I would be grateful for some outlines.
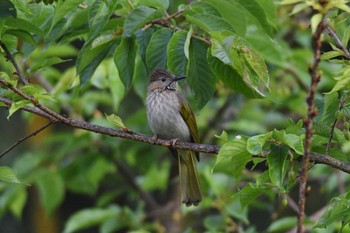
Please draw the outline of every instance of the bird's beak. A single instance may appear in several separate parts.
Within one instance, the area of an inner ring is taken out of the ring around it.
[[[176,82],[183,79],[187,78],[187,76],[179,76],[175,77],[174,81],[176,81]]]

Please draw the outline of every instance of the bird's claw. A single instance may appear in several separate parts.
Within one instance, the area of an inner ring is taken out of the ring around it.
[[[169,146],[174,147],[175,147],[175,145],[178,140],[178,138],[174,138],[176,139],[171,139],[169,142]]]
[[[157,141],[158,137],[158,135],[156,134],[152,136],[151,141],[153,144]]]

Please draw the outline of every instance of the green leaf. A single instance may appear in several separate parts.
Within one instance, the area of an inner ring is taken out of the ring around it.
[[[117,48],[114,55],[114,63],[115,63],[118,70],[119,76],[124,85],[126,91],[127,90],[128,90],[132,82],[132,80],[134,73],[135,59],[137,48],[135,41],[129,38],[123,38],[120,44]]]
[[[291,229],[295,227],[297,223],[297,221],[296,217],[284,217],[282,218],[277,220],[272,223],[269,227],[267,231],[269,233],[287,232]]]
[[[318,26],[321,22],[323,18],[323,14],[319,13],[317,14],[315,14],[312,16],[310,22],[311,20],[311,25],[312,33],[316,33],[315,32]]]
[[[109,87],[112,96],[113,102],[113,107],[114,111],[117,111],[121,101],[124,95],[124,86],[119,76],[119,73],[112,59],[110,59],[106,64],[108,72],[108,79],[110,84]]]
[[[192,36],[193,30],[192,26],[191,26],[188,32],[187,33],[187,34],[184,46],[184,53],[187,59],[189,60],[189,48]]]
[[[148,73],[145,63],[144,65],[144,59],[143,61],[139,54],[137,54],[136,57],[135,63],[134,80],[133,87],[136,92],[140,97],[142,99],[146,99],[147,91],[148,80],[146,79],[149,78],[144,75]]]
[[[75,232],[79,230],[85,229],[100,224],[109,219],[117,219],[117,218],[121,211],[119,207],[117,206],[112,206],[106,209],[99,208],[95,208],[85,209],[74,213],[67,221],[63,231],[65,233],[70,233]]]
[[[259,95],[243,81],[241,76],[230,66],[225,64],[217,58],[212,56],[208,53],[208,60],[212,68],[216,75],[227,87],[231,88],[231,89],[243,94],[248,97],[255,98],[260,97],[260,95]]]
[[[225,31],[223,30],[231,31],[233,30],[232,26],[226,21],[222,18],[218,16],[207,14],[203,13],[205,14],[187,15],[186,17],[187,21],[199,27],[205,31],[209,33],[211,33],[217,31]]]
[[[328,51],[330,52],[326,52],[321,55],[321,59],[324,60],[329,60],[334,58],[343,56],[345,54],[341,51]]]
[[[97,158],[90,167],[86,168],[87,169],[87,173],[86,175],[88,180],[91,185],[92,191],[94,193],[97,191],[100,184],[106,176],[108,174],[114,173],[116,171],[116,167],[109,161],[103,158]]]
[[[247,139],[247,149],[252,155],[256,155],[263,154],[263,147],[267,141],[268,140],[271,138],[272,134],[272,132],[267,132],[269,133],[253,136]]]
[[[259,196],[265,193],[265,189],[260,188],[255,185],[251,183],[249,183],[241,189],[238,193],[233,196],[238,197],[239,197],[242,208],[246,207],[248,205],[252,202],[256,200]]]
[[[278,145],[272,144],[271,147],[271,152],[268,154],[267,159],[269,166],[269,175],[272,182],[275,186],[282,190],[284,190],[283,185],[284,178],[286,173],[287,160],[289,148],[285,145]]]
[[[156,29],[150,28],[149,28],[145,30],[138,30],[135,32],[136,38],[136,42],[138,46],[138,53],[142,59],[142,60],[146,61],[146,51],[152,36],[154,34],[155,30]]]
[[[225,143],[229,141],[228,134],[226,131],[221,131],[223,132],[219,135],[215,135],[215,139],[216,137],[219,141],[218,145],[219,144],[221,146]]]
[[[269,34],[272,35],[272,28],[268,22],[267,21],[266,15],[264,9],[257,2],[257,0],[248,0],[250,1],[242,0],[237,0],[237,1],[245,10],[245,14],[247,18],[254,22],[259,28],[263,30]],[[270,3],[270,7],[272,5],[272,8],[269,10],[274,9],[274,8],[273,4]]]
[[[299,2],[303,2],[305,0],[282,0],[279,4],[283,5],[294,4]]]
[[[7,73],[0,71],[0,78],[5,80],[7,82],[13,86],[17,86],[17,82],[18,82],[17,80],[13,80],[9,77]]]
[[[341,222],[343,226],[350,223],[350,214],[348,210],[349,210],[350,203],[349,198],[349,193],[345,193],[344,195],[339,196],[335,198],[331,204],[327,209],[319,220],[315,228],[328,228],[326,227],[333,223]]]
[[[138,7],[132,11],[130,13],[125,19],[123,37],[130,37],[135,31],[139,29],[147,23],[153,20],[154,19],[161,17],[162,15],[161,11],[148,7],[144,6],[140,6]]]
[[[187,62],[185,54],[185,44],[187,37],[187,32],[183,30],[179,31],[178,31],[174,34],[169,42],[167,49],[167,54],[168,56],[167,61],[167,65],[168,69],[174,73],[176,75],[182,75],[186,73],[186,64]]]
[[[267,21],[272,27],[276,27],[277,15],[276,8],[276,4],[272,1],[274,0],[256,0],[256,1],[263,9],[265,13],[265,16]]]
[[[288,146],[298,154],[301,155],[305,154],[304,153],[304,142],[302,137],[294,134],[287,134],[283,129],[282,131],[274,130],[273,133],[273,137],[278,140],[282,143],[286,144]]]
[[[265,96],[265,92],[269,91],[269,77],[267,69],[265,62],[261,59],[259,55],[256,51],[252,49],[244,39],[227,32],[212,33],[211,43],[212,41],[211,55],[220,59],[223,63],[228,65],[234,69],[235,71],[241,78],[244,83],[243,84],[249,87],[253,92],[254,90],[255,97],[261,97]],[[234,87],[234,82],[230,85]],[[226,82],[230,82],[230,80],[225,80]],[[238,81],[236,80],[232,80],[233,81]]]
[[[131,2],[134,7],[141,6],[146,6],[156,8],[167,9],[169,6],[169,0],[135,0]]]
[[[4,166],[0,166],[0,180],[4,182],[12,183],[17,184],[21,183],[17,177],[14,172],[10,167]]]
[[[16,9],[14,5],[11,1],[3,0],[1,1],[0,2],[0,19],[6,18],[10,16],[16,18],[17,14],[17,13]]]
[[[54,25],[61,20],[73,10],[77,9],[79,6],[84,0],[58,0],[55,7],[55,12],[53,20],[52,26]]]
[[[40,61],[38,62],[29,69],[29,72],[32,74],[37,71],[46,67],[52,66],[56,64],[58,64],[63,63],[71,60],[64,60],[58,57],[49,57],[47,58],[39,59]]]
[[[146,63],[149,70],[153,70],[153,69],[158,67],[163,68],[165,68],[167,63],[167,46],[172,36],[172,30],[171,30],[167,28],[163,28],[161,29],[156,31],[152,36],[146,51]]]
[[[106,114],[106,116],[107,120],[119,128],[123,129],[127,128],[126,127],[123,122],[121,118],[118,116],[113,114],[109,115]]]
[[[215,92],[215,88],[216,80],[207,59],[207,49],[208,51],[207,45],[196,39],[192,39],[190,46],[190,58],[189,63],[187,69],[187,73],[189,77],[187,81],[194,92],[196,100],[198,104],[198,108],[200,109],[208,102]]]
[[[24,186],[19,186],[15,189],[13,194],[12,195],[12,200],[9,204],[9,208],[14,216],[19,219],[21,218],[23,210],[27,201],[28,196],[27,191],[25,186],[23,185]]]
[[[270,63],[274,64],[281,67],[285,67],[287,62],[288,54],[292,53],[291,52],[288,47],[282,47],[280,43],[275,39],[270,38],[268,35],[260,32],[253,32],[248,34],[245,38],[246,39],[247,39],[254,49],[258,51],[263,58]]]
[[[327,125],[329,126],[333,123],[335,118],[335,114],[339,108],[340,101],[339,98],[338,92],[333,92],[335,93],[325,94],[323,100],[324,101],[321,101],[322,106],[319,109],[318,107],[320,114],[317,115],[316,119],[315,117],[315,121],[320,121],[323,125]]]
[[[5,34],[10,34],[16,36],[16,37],[21,39],[33,45],[37,44],[36,43],[33,38],[31,34],[29,32],[22,30],[8,29],[10,30],[6,30]]]
[[[28,84],[30,85],[26,85],[22,87],[21,86],[21,90],[28,95],[31,96],[37,93],[47,93],[43,86],[38,85],[34,84]]]
[[[43,36],[45,34],[41,29],[36,26],[31,22],[27,21],[23,19],[18,18],[14,18],[10,17],[12,18],[7,18],[6,21],[5,25],[9,28],[7,29],[21,30],[26,31],[35,35]]]
[[[335,7],[336,7],[348,13],[350,13],[350,7],[344,2],[340,2],[336,4]]]
[[[236,33],[241,36],[244,36],[246,32],[246,16],[244,10],[244,9],[237,1],[223,0],[204,0],[206,1],[204,2],[209,4],[219,11],[223,19],[230,23],[230,24]]]
[[[8,113],[7,119],[9,119],[12,115],[13,114],[18,110],[25,106],[30,105],[31,105],[31,101],[27,100],[19,100],[21,101],[17,101],[13,103],[12,104],[9,110],[9,115]]]
[[[89,35],[88,39],[86,43],[89,43],[101,34],[108,22],[112,22],[110,20],[111,16],[114,12],[118,2],[118,0],[108,0],[110,1],[96,0],[92,5],[89,10]],[[109,36],[113,36],[114,35],[108,34]]]
[[[190,3],[191,9],[191,10],[200,13],[205,13],[217,16],[221,16],[218,10],[210,4],[202,1],[193,1]]]
[[[345,29],[344,32],[343,36],[341,40],[342,44],[348,44],[348,43],[350,39],[350,29],[349,27]]]
[[[347,67],[342,70],[343,75],[339,77],[334,78],[336,81],[336,83],[331,91],[326,94],[329,94],[333,93],[338,91],[344,89],[348,89],[350,86],[350,69]]]
[[[76,61],[77,72],[80,78],[81,84],[84,85],[88,83],[89,82],[97,67],[105,57],[115,50],[117,43],[116,39],[114,38],[108,42],[95,47],[94,46],[93,48],[91,44],[86,44],[80,51],[78,55],[77,62]]]
[[[233,140],[229,141],[222,146],[218,154],[216,162],[213,168],[213,171],[224,171],[231,174],[235,177],[239,177],[246,165],[252,158],[251,154],[247,150],[247,139],[243,138],[236,138]]]
[[[48,213],[50,213],[56,209],[60,204],[63,201],[65,192],[64,182],[60,174],[56,171],[46,170],[42,170],[39,174],[36,180],[36,183],[38,187],[40,198],[41,203]]]

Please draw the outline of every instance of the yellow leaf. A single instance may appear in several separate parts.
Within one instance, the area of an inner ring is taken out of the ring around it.
[[[313,15],[311,19],[311,23],[312,33],[316,33],[315,32],[318,26],[321,22],[323,18],[323,15],[319,13],[314,15]]]

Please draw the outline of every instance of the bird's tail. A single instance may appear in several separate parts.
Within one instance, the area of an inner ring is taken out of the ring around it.
[[[202,199],[201,194],[198,176],[196,165],[196,160],[195,153],[190,151],[183,150],[179,150],[178,153],[179,171],[180,183],[182,203],[186,204],[187,207],[192,205],[197,206]]]

